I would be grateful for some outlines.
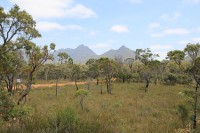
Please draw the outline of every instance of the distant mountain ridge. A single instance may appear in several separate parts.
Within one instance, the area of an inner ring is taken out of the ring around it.
[[[65,49],[59,49],[57,50],[53,53],[55,61],[53,62],[56,63],[58,62],[58,53],[63,52],[65,52],[73,59],[74,63],[84,63],[90,59],[92,58],[97,59],[102,57],[106,57],[112,59],[116,58],[117,57],[122,58],[124,60],[127,58],[134,58],[135,56],[135,51],[131,50],[123,45],[119,49],[115,50],[110,50],[100,55],[98,55],[94,52],[88,47],[82,44],[77,47],[78,48],[72,49],[69,48]]]

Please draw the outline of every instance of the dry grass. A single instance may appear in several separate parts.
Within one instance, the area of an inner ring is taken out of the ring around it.
[[[113,86],[112,94],[110,95],[106,93],[106,86],[103,87],[104,91],[103,95],[100,94],[100,86],[97,86],[93,83],[91,83],[89,94],[84,100],[84,107],[86,111],[82,112],[79,104],[79,99],[74,96],[76,91],[75,86],[68,86],[60,87],[58,91],[58,96],[56,99],[55,92],[55,88],[46,88],[42,89],[32,90],[29,96],[30,100],[28,104],[30,105],[42,115],[47,116],[59,109],[60,110],[69,107],[75,110],[81,120],[91,123],[99,123],[103,128],[100,130],[103,132],[108,130],[117,133],[131,133],[136,132],[140,133],[145,132],[159,133],[161,132],[170,133],[175,131],[173,130],[183,127],[182,122],[178,113],[178,105],[186,103],[187,99],[186,97],[179,94],[181,92],[192,89],[189,87],[180,85],[174,86],[151,85],[147,93],[145,95],[143,88],[144,84],[134,83],[129,84],[125,84],[115,83]],[[80,88],[87,88],[87,85],[80,85]]]

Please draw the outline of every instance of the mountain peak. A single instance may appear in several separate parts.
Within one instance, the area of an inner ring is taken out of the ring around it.
[[[122,45],[119,49],[128,49],[126,46]]]
[[[89,48],[83,44],[82,44],[80,45],[75,49],[84,48]]]

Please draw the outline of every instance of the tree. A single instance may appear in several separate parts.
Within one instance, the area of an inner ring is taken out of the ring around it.
[[[77,84],[78,81],[81,77],[81,69],[79,65],[75,64],[70,64],[68,68],[68,74],[71,80],[74,80],[76,89],[79,90],[79,88]]]
[[[135,56],[136,60],[139,60],[140,61],[146,65],[147,65],[149,61],[153,60],[155,58],[160,56],[157,54],[153,54],[149,48],[145,49],[136,49],[136,58]]]
[[[99,82],[98,76],[99,78],[99,64],[97,59],[89,59],[86,63],[86,65],[88,68],[87,72],[88,76],[92,77],[92,78],[97,80],[97,86]]]
[[[79,89],[81,90],[77,90],[75,96],[80,97],[80,104],[82,111],[84,110],[83,105],[83,101],[86,96],[87,96],[88,92],[87,90]]]
[[[127,58],[125,61],[128,65],[132,73],[133,65],[133,64],[135,60],[134,58]]]
[[[111,79],[116,71],[116,63],[114,61],[107,58],[101,58],[98,60],[101,74],[105,76],[105,78],[107,86],[107,91],[110,95],[111,93]]]
[[[21,96],[18,101],[18,105],[22,101],[24,97],[29,94],[33,80],[34,72],[49,59],[51,59],[54,57],[50,54],[50,50],[53,50],[55,49],[55,44],[53,43],[50,44],[50,49],[49,49],[47,45],[43,46],[42,48],[38,46],[37,47],[35,43],[28,41],[26,41],[24,48],[28,57],[28,63],[27,67],[25,71],[26,71],[28,76],[27,78],[26,85],[26,89],[24,93]]]
[[[154,83],[156,86],[157,82],[158,76],[160,72],[159,69],[161,65],[161,62],[157,60],[153,60],[149,62],[149,65],[148,65],[154,78]]]
[[[149,48],[145,49],[136,49],[136,60],[138,60],[142,62],[146,67],[145,69],[148,71],[150,70],[147,70],[150,62],[154,60],[154,58],[159,57],[159,55],[157,54],[153,54]],[[148,88],[149,84],[149,78],[147,73],[143,73],[145,74],[143,76],[146,82],[146,88]]]
[[[3,54],[11,50],[13,50],[17,48],[21,48],[26,40],[30,40],[34,38],[41,37],[41,36],[37,30],[35,29],[36,25],[36,22],[31,18],[33,17],[26,12],[27,11],[20,11],[20,8],[16,5],[14,5],[14,7],[10,9],[8,13],[4,12],[4,10],[1,6],[0,9],[0,42],[3,42],[1,43],[0,44],[0,56],[3,56]]]
[[[121,79],[123,83],[126,83],[124,82],[128,80],[133,76],[131,74],[132,70],[128,68],[131,68],[127,66],[127,65],[120,61],[115,60],[116,64],[116,69],[117,67],[116,72],[114,76],[116,78]]]
[[[16,5],[15,5],[6,13],[2,7],[0,7],[0,57],[1,67],[0,65],[1,72],[5,72],[6,76],[3,77],[6,82],[10,92],[10,94],[12,94],[12,90],[14,75],[17,73],[16,68],[19,67],[19,59],[14,57],[14,51],[18,49],[23,48],[26,41],[29,41],[34,38],[41,37],[40,33],[34,28],[36,27],[36,23],[29,14],[25,11],[20,11],[20,8]],[[5,67],[6,64],[9,67]]]
[[[197,44],[193,44],[189,43],[184,50],[184,51],[179,50],[169,51],[167,55],[169,59],[174,61],[179,67],[181,71],[187,74],[192,76],[196,83],[196,85],[194,93],[194,106],[193,123],[193,128],[196,129],[197,123],[196,125],[197,113],[197,108],[198,94],[198,90],[200,83],[200,70],[199,72],[200,64],[200,57],[198,57],[198,55],[200,51],[200,46],[197,42]],[[183,67],[182,62],[187,57],[191,58],[189,59],[191,64],[187,69]]]
[[[20,57],[19,59],[20,55],[19,56],[20,52],[14,51],[16,52],[12,52],[10,51],[6,53],[5,53],[2,59],[0,60],[2,61],[0,65],[0,74],[3,80],[5,81],[7,89],[8,89],[8,93],[9,91],[11,96],[13,93],[14,78],[19,74],[21,70],[24,63],[24,62]]]
[[[59,60],[61,64],[71,62],[71,58],[70,60],[71,57],[65,52],[61,52],[59,53],[58,54]]]

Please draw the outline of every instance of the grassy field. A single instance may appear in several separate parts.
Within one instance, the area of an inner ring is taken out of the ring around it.
[[[190,101],[192,104],[192,98],[187,95],[189,92],[193,91],[193,87],[181,85],[171,86],[156,85],[150,84],[149,90],[145,94],[144,88],[144,84],[138,83],[132,83],[128,84],[116,83],[112,84],[112,95],[106,93],[106,85],[103,86],[103,95],[100,94],[100,86],[98,86],[94,83],[90,83],[90,89],[88,90],[88,94],[84,99],[83,105],[84,111],[81,110],[80,103],[80,97],[75,97],[76,90],[75,86],[64,86],[58,88],[58,97],[55,96],[55,87],[36,89],[32,89],[27,99],[26,107],[30,109],[29,117],[24,119],[22,124],[15,124],[10,128],[10,132],[55,132],[57,131],[64,132],[103,133],[162,133],[171,133],[180,128],[185,128],[188,124],[192,124],[192,111]],[[189,113],[188,119],[181,115],[179,108],[180,104],[188,107]],[[3,132],[8,130],[6,125],[4,122],[0,127]],[[88,85],[78,85],[82,89],[86,89]],[[69,126],[62,130],[61,129],[63,124],[63,129],[65,124]],[[200,132],[200,128],[198,128],[196,132]],[[198,127],[200,127],[200,123],[198,123]]]

